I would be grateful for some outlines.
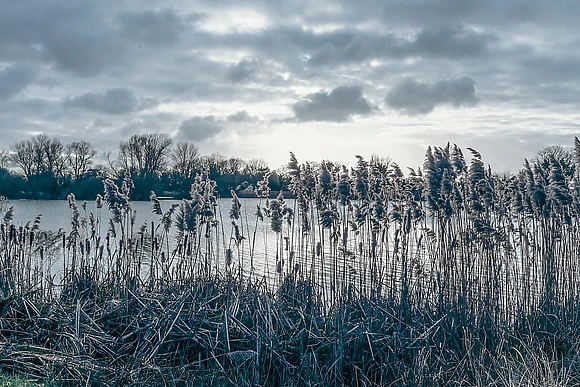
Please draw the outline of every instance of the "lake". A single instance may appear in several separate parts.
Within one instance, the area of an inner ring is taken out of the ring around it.
[[[265,200],[241,198],[241,217],[236,223],[242,236],[237,243],[229,214],[233,199],[220,199],[218,205],[218,223],[211,231],[211,239],[204,238],[205,229],[198,232],[195,246],[199,246],[195,254],[177,253],[176,227],[172,226],[164,243],[160,216],[153,214],[151,201],[131,202],[132,210],[136,211],[133,244],[140,238],[139,229],[144,228],[143,267],[146,275],[151,267],[152,221],[155,237],[160,237],[172,278],[186,272],[181,265],[193,262],[196,267],[210,267],[212,273],[232,273],[243,278],[264,278],[267,285],[279,286],[284,274],[295,273],[309,278],[331,298],[337,292],[344,291],[344,285],[355,285],[359,291],[368,291],[378,284],[384,289],[396,289],[400,287],[404,262],[408,262],[413,289],[428,289],[432,287],[439,270],[437,255],[430,256],[428,249],[429,233],[421,244],[429,217],[424,223],[415,226],[404,243],[398,239],[399,231],[396,227],[383,228],[382,232],[376,235],[376,241],[369,233],[369,228],[357,231],[351,230],[353,213],[343,212],[344,208],[338,208],[346,222],[342,221],[334,229],[324,229],[320,224],[315,210],[310,211],[309,232],[304,234],[301,229],[304,224],[299,216],[294,215],[292,226],[283,219],[281,232],[277,234],[271,230],[271,219],[265,216],[263,222],[255,216],[257,206],[264,208]],[[32,223],[37,215],[41,215],[40,230],[62,230],[70,235],[72,212],[67,201],[34,201],[21,200],[9,202],[14,208],[14,226],[19,227]],[[61,277],[68,253],[62,249],[62,237],[57,237],[52,249],[45,248],[44,260],[38,260],[39,268],[56,278],[57,282]],[[520,275],[531,265],[538,266],[525,260],[517,251],[506,251],[501,276]],[[78,204],[81,221],[92,213],[102,219],[99,233],[101,246],[109,228],[110,213],[105,206],[98,210],[94,202],[87,202],[85,211],[80,200]],[[529,291],[537,295],[541,294],[541,271],[533,268],[530,278]],[[119,247],[120,235],[117,225],[117,239],[111,238],[111,249],[114,253]],[[161,207],[164,212],[179,201],[161,200]],[[470,264],[469,269],[475,274],[480,268],[479,264]],[[81,239],[87,238],[89,226],[80,231]],[[286,205],[295,210],[296,200],[288,199]],[[105,256],[111,257],[119,256],[105,251]],[[430,248],[436,253],[436,245],[432,244]],[[37,259],[39,255],[36,251],[33,255]],[[408,260],[401,259],[404,253]],[[461,259],[456,264],[461,265]]]
[[[270,221],[267,217],[262,221],[257,220],[256,213],[257,206],[265,207],[265,199],[240,198],[241,208],[241,218],[237,223],[244,239],[236,246],[233,229],[229,214],[232,204],[232,199],[220,199],[218,204],[219,208],[217,234],[219,260],[224,259],[226,248],[234,250],[232,259],[237,269],[241,266],[244,272],[249,273],[252,266],[254,275],[263,276],[270,280],[279,278],[277,271],[277,262],[290,262],[293,270],[300,270],[295,266],[298,261],[302,262],[304,271],[320,266],[324,268],[318,272],[331,270],[331,264],[322,265],[306,263],[305,255],[310,255],[314,259],[316,246],[302,242],[297,242],[300,238],[292,232],[285,220],[281,238],[277,238],[275,233],[270,229]],[[41,215],[40,230],[63,230],[68,234],[71,229],[72,212],[67,201],[15,200],[8,204],[14,207],[14,225],[18,227],[32,224],[37,216]],[[134,231],[137,232],[142,226],[149,230],[153,221],[160,233],[160,216],[152,213],[152,203],[148,201],[132,201],[131,206],[136,213]],[[94,201],[87,202],[77,201],[81,220],[88,219],[90,213],[99,214],[102,220],[100,227],[100,234],[105,236],[109,226],[110,213],[105,205],[99,210]],[[168,200],[161,200],[161,207],[164,212],[180,201]],[[171,227],[170,232],[170,242],[175,243],[176,227]],[[57,272],[62,266],[57,257],[54,262],[53,272]],[[287,199],[286,204],[293,209],[295,203],[293,199]],[[292,245],[303,252],[293,252]],[[85,209],[82,203],[86,203]],[[225,262],[217,263],[225,265]]]
[[[265,199],[240,198],[241,218],[236,222],[243,237],[237,243],[229,214],[233,199],[220,199],[218,204],[219,212],[217,218],[219,224],[212,231],[211,239],[203,239],[201,230],[198,235],[197,246],[202,246],[194,258],[198,263],[209,258],[211,267],[222,273],[229,270],[244,277],[265,278],[267,284],[278,285],[284,274],[294,273],[313,279],[315,283],[330,294],[348,284],[356,284],[359,289],[367,289],[378,283],[396,286],[400,278],[402,261],[396,258],[392,243],[396,237],[394,228],[381,236],[373,250],[368,234],[349,231],[341,226],[333,231],[320,227],[315,209],[309,214],[309,233],[303,233],[300,229],[304,224],[296,214],[291,226],[284,218],[281,231],[278,235],[271,230],[271,218],[265,217],[263,221],[257,219],[256,212],[257,206],[265,208]],[[30,224],[41,214],[40,230],[64,230],[68,236],[71,229],[72,212],[67,201],[41,201],[17,200],[9,202],[14,208],[14,225],[18,227]],[[151,241],[151,223],[154,223],[155,235],[162,237],[161,217],[152,213],[152,205],[150,201],[131,202],[132,210],[136,211],[133,241],[139,240],[139,230],[143,229],[148,236],[145,241]],[[87,203],[83,210],[83,201],[78,201],[81,225],[91,212],[101,219],[99,233],[104,239],[109,228],[110,214],[105,204],[100,210],[93,201]],[[65,263],[62,242],[56,242],[57,246],[50,251],[51,257],[41,265],[58,279],[62,274]],[[424,257],[424,246],[419,247],[414,240],[409,240],[409,257],[421,258],[426,268],[431,265]],[[166,256],[175,256],[176,246],[176,227],[172,226],[169,232],[169,246],[161,242],[167,252]],[[161,205],[163,212],[180,201],[162,200]],[[180,273],[182,258],[178,258],[172,267],[173,273]],[[80,230],[81,240],[89,236],[90,226]],[[294,199],[286,199],[286,205],[296,211]],[[146,260],[144,266],[146,271],[151,266]],[[227,264],[228,248],[231,261]],[[117,228],[117,243],[120,236]]]

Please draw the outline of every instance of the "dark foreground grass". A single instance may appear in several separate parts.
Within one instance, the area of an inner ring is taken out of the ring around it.
[[[90,284],[82,280],[72,282],[58,301],[46,303],[31,294],[16,296],[3,301],[0,362],[4,372],[16,373],[31,379],[48,380],[63,385],[126,386],[268,385],[277,386],[374,386],[495,385],[499,386],[536,385],[572,386],[580,383],[580,358],[578,354],[580,331],[580,308],[574,306],[517,318],[513,328],[494,326],[477,313],[462,316],[455,305],[445,305],[437,310],[404,306],[394,300],[383,298],[369,299],[351,294],[329,311],[325,311],[310,283],[287,278],[276,294],[257,283],[240,283],[232,279],[211,278],[165,287],[161,291],[151,292],[139,287],[121,289]]]

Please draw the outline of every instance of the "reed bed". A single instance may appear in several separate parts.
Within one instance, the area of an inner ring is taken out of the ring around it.
[[[223,217],[213,181],[201,173],[192,185],[190,198],[165,208],[153,192],[151,196],[152,210],[160,221],[137,226],[131,203],[132,180],[128,177],[119,185],[105,179],[103,195],[97,196],[95,213],[69,194],[70,230],[44,230],[41,216],[21,227],[15,227],[13,207],[5,211],[0,234],[0,369],[64,385],[255,385],[338,386],[534,385],[540,380],[553,386],[580,384],[578,347],[580,334],[579,280],[580,142],[575,138],[573,166],[552,156],[543,161],[525,162],[518,175],[495,175],[473,148],[469,162],[457,146],[434,147],[427,150],[423,167],[405,176],[396,163],[375,158],[368,161],[358,155],[354,169],[327,162],[300,164],[292,153],[287,167],[295,200],[271,199],[266,176],[257,188],[258,206],[246,210],[234,192],[227,218]]]

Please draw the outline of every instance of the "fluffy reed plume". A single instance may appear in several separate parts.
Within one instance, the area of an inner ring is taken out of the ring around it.
[[[231,191],[232,199],[232,205],[229,213],[230,219],[235,220],[239,220],[241,215],[241,205],[238,197],[234,190]]]
[[[278,196],[275,200],[271,200],[269,203],[269,211],[271,222],[271,230],[277,234],[278,234],[282,231],[284,210],[285,205],[283,195],[281,191]]]
[[[111,211],[112,215],[113,222],[117,223],[121,223],[123,216],[127,214],[127,212],[130,208],[130,200],[128,195],[127,195],[129,191],[126,182],[123,183],[124,190],[121,192],[115,183],[110,179],[105,179],[103,183],[105,188],[104,199],[108,206],[109,211]]]
[[[0,212],[2,212],[6,211],[9,207],[10,201],[5,196],[1,195],[0,196]]]
[[[256,190],[256,196],[259,198],[268,198],[270,194],[270,189],[268,185],[269,178],[270,174],[266,173],[261,180],[257,184],[258,186]]]
[[[163,215],[163,211],[162,211],[160,202],[157,196],[154,192],[151,192],[150,199],[150,200],[152,204],[152,213],[156,215],[162,216]]]
[[[10,206],[6,212],[3,218],[3,221],[5,225],[8,225],[13,221],[14,217],[14,207],[12,206]]]

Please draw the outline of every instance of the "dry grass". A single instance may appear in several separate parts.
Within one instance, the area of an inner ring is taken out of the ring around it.
[[[269,200],[266,184],[260,185],[261,200],[253,221],[234,194],[228,220],[222,219],[214,182],[200,175],[191,188],[191,199],[164,210],[154,193],[150,199],[160,222],[137,227],[130,203],[132,183],[127,177],[120,187],[106,179],[104,196],[97,199],[98,212],[91,214],[70,195],[71,227],[65,234],[40,230],[40,218],[21,228],[15,227],[10,209],[4,217],[0,238],[0,366],[3,370],[65,385],[239,385],[336,386],[538,385],[569,386],[580,384],[577,362],[580,332],[579,284],[580,195],[578,174],[565,175],[561,161],[551,158],[547,166],[526,163],[518,176],[498,176],[485,168],[480,154],[474,150],[468,164],[457,147],[428,149],[423,171],[404,177],[397,164],[376,159],[366,162],[361,156],[352,171],[329,163],[299,164],[293,154],[288,168],[296,201]],[[272,260],[271,271],[257,272],[253,263],[262,256]],[[266,238],[264,255],[256,253],[257,237]],[[63,269],[55,276],[53,262],[62,262]],[[576,140],[578,166],[580,162],[580,143]]]

